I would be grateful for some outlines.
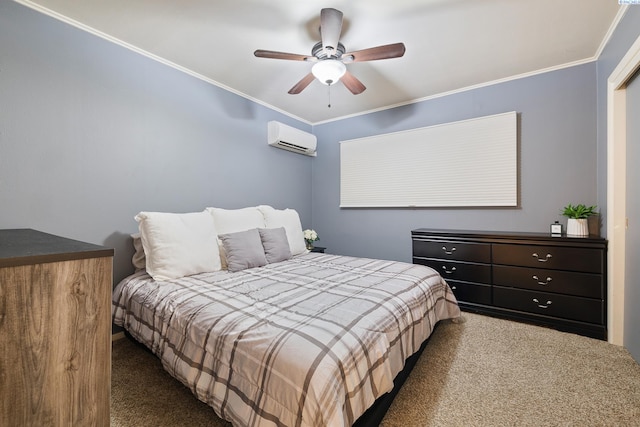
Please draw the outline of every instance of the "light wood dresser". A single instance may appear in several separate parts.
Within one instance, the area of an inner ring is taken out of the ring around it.
[[[60,237],[30,229],[0,230],[0,426],[110,426],[111,319],[112,267],[113,249]]]

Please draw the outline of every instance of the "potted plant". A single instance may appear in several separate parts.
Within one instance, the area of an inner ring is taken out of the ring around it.
[[[597,206],[587,206],[583,204],[574,205],[568,204],[563,210],[562,215],[568,217],[567,230],[567,235],[572,236],[589,236],[588,217],[598,214],[596,213]]]

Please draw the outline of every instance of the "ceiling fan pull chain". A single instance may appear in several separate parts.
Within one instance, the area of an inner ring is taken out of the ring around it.
[[[328,89],[328,100],[329,100],[328,104],[328,108],[331,108],[331,85],[329,85],[331,84],[327,85]]]

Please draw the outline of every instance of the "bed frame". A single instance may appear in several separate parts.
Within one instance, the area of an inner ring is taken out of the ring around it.
[[[430,336],[422,343],[421,348],[406,360],[404,368],[398,373],[394,380],[394,386],[392,390],[378,398],[371,407],[360,416],[355,422],[352,427],[376,427],[380,424],[393,401],[423,352],[428,342],[438,326],[439,322],[437,322]]]

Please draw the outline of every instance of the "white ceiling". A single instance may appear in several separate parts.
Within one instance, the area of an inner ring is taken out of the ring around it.
[[[21,3],[168,63],[248,98],[310,123],[317,123],[410,102],[514,77],[594,60],[625,9],[614,0],[287,0],[16,0]],[[286,92],[311,70],[312,63],[257,58],[252,54],[257,48],[309,55],[312,47],[319,39],[319,15],[322,7],[332,7],[343,11],[344,21],[341,41],[349,51],[404,41],[406,52],[402,58],[348,64],[348,68],[368,89],[360,95],[352,95],[340,82],[331,88],[331,108],[327,108],[329,88],[314,80],[300,95],[290,95]]]

